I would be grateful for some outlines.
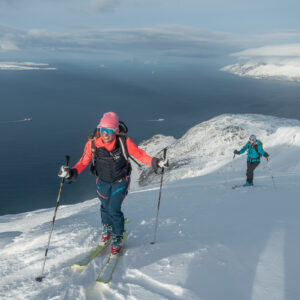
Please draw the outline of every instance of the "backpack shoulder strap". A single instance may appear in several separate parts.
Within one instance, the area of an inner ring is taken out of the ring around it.
[[[91,142],[91,146],[92,158],[94,162],[96,158],[96,152],[97,148],[95,144],[95,139],[92,139]]]
[[[262,149],[262,145],[261,141],[257,140],[256,145],[255,143],[254,147],[256,151],[259,155],[261,158],[261,155],[259,151],[258,150],[258,146],[260,143]]]
[[[126,136],[124,135],[118,135],[118,137],[122,151],[123,154],[126,160],[128,161],[129,156],[126,140]]]
[[[129,154],[126,141],[127,138],[125,134],[118,134],[118,136],[120,143],[120,147],[121,145],[122,152],[124,156],[127,161],[129,160],[129,158],[134,162],[141,168],[142,167],[141,164],[140,164]]]

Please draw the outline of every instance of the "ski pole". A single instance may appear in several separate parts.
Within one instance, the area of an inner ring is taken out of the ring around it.
[[[56,203],[56,205],[53,218],[50,232],[48,240],[48,244],[45,251],[45,256],[42,269],[41,275],[35,278],[36,281],[41,282],[45,276],[44,274],[43,276],[46,261],[47,255],[49,249],[51,236],[53,231],[56,215],[59,204],[60,197],[62,190],[62,189],[64,182],[64,178],[62,178],[60,185],[60,186]],[[64,165],[68,166],[70,158],[71,157],[67,155],[66,158],[66,164]]]
[[[273,174],[271,168],[269,164],[269,160],[267,157],[267,167],[271,176],[271,177],[273,184],[275,190],[276,188],[276,187]]]
[[[231,170],[233,170],[233,161],[235,158],[236,154],[234,154],[234,155],[231,162],[230,161]]]
[[[162,190],[163,177],[164,173],[164,168],[162,168],[162,171],[160,183],[160,188],[158,201],[157,210],[156,221],[155,225],[154,238],[152,242],[151,243],[151,244],[155,244],[156,240],[157,229],[158,225],[158,216],[160,207],[160,203]],[[163,153],[163,159],[165,160],[166,158],[167,148],[164,148]]]
[[[226,182],[228,185],[229,181],[229,172],[228,171],[234,172],[233,171],[233,161],[235,157],[236,154],[234,154],[234,155],[231,161],[230,160],[230,165],[229,166],[230,170],[229,171],[227,166],[227,171]]]

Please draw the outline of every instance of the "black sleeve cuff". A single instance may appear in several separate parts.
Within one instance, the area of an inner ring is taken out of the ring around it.
[[[67,179],[70,181],[74,181],[76,180],[78,176],[78,172],[77,169],[73,168],[70,170],[70,177]]]
[[[151,163],[153,170],[156,171],[158,170],[158,165],[159,159],[155,157],[153,157]]]

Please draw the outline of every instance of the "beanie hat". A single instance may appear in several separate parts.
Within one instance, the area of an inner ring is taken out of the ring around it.
[[[101,127],[114,129],[116,133],[119,133],[119,119],[118,115],[113,112],[106,112],[108,113],[104,113],[102,118],[101,119],[99,125],[96,127],[100,128]]]
[[[250,135],[249,139],[252,140],[256,141],[256,136],[252,134],[253,135]]]

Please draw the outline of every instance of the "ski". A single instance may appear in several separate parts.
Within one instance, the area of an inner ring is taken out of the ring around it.
[[[96,282],[109,283],[112,279],[114,272],[116,269],[120,258],[122,254],[123,250],[125,246],[125,243],[124,243],[128,236],[128,231],[125,231],[123,235],[123,245],[121,251],[117,254],[110,254],[104,262],[100,271],[97,278],[96,277]]]
[[[240,185],[236,185],[232,186],[232,190],[233,189],[239,188],[244,186],[244,184],[238,184]]]
[[[83,269],[96,257],[102,254],[105,250],[111,243],[111,239],[105,243],[101,243],[93,250],[89,253],[89,255],[82,260],[73,264],[72,267],[73,268],[78,270],[82,270]],[[125,224],[128,224],[129,220],[128,218],[125,218]]]
[[[253,187],[253,185],[249,186],[245,186],[244,184],[238,184],[240,185],[236,185],[232,186],[232,189],[235,189],[243,187],[247,188],[248,187]]]
[[[110,245],[111,241],[112,240],[110,240],[105,243],[100,244],[93,250],[90,253],[87,257],[80,261],[73,264],[72,267],[73,268],[79,270],[84,269],[94,258],[98,256]]]

